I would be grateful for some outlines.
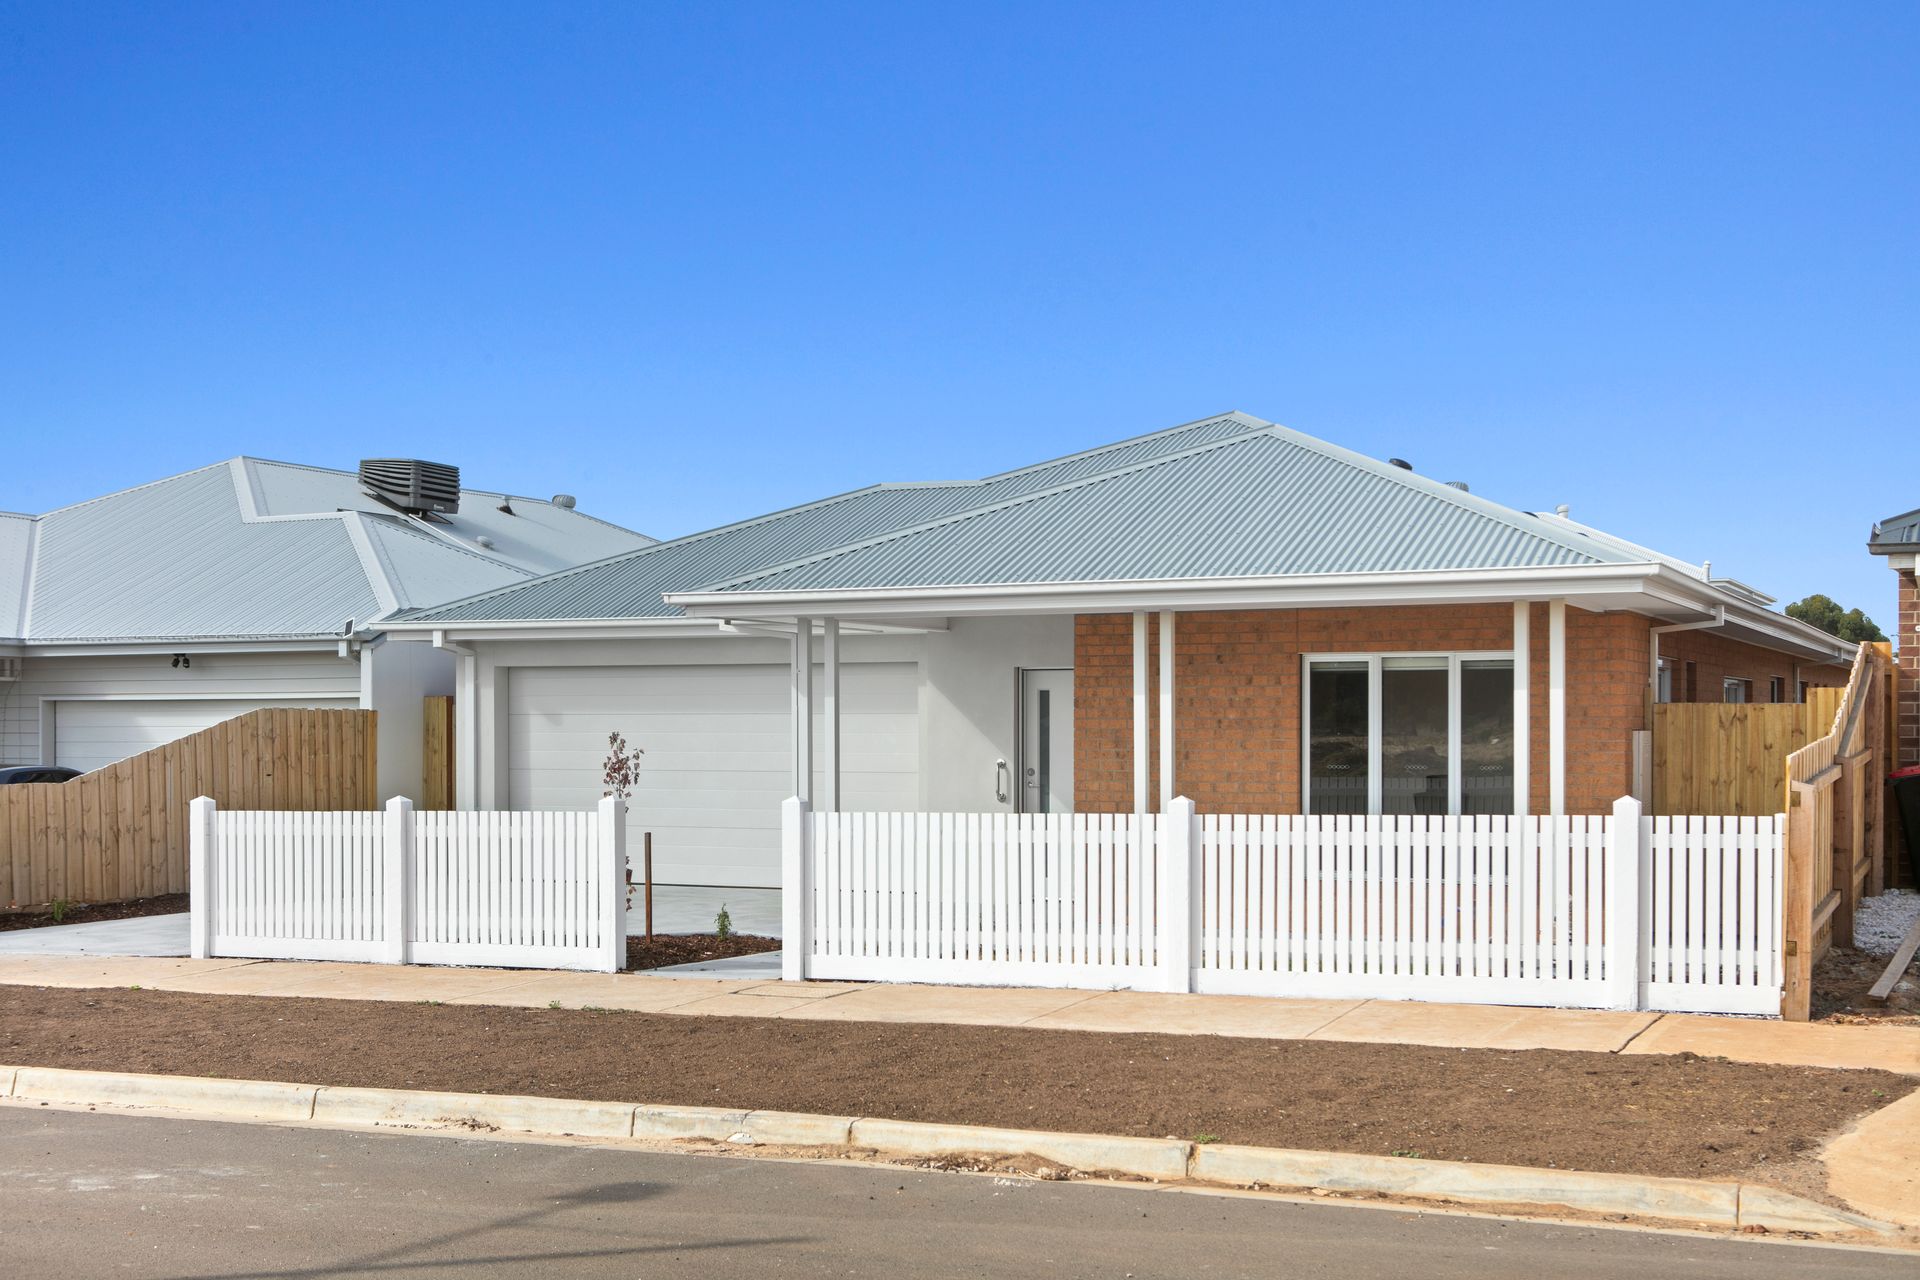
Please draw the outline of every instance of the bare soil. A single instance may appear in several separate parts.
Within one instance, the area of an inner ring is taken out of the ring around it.
[[[627,970],[644,970],[679,964],[700,962],[778,950],[782,944],[778,939],[755,935],[730,934],[725,939],[714,933],[673,935],[657,934],[650,938],[629,936],[627,944]]]
[[[1920,957],[1911,963],[1886,1002],[1871,999],[1868,992],[1884,973],[1891,956],[1875,956],[1854,949],[1835,946],[1814,966],[1811,1003],[1813,1020],[1837,1023],[1888,1023],[1900,1025],[1920,1025]]]
[[[0,989],[0,1061],[9,1064],[797,1111],[1055,1130],[1216,1139],[1222,1142],[1659,1175],[1804,1181],[1807,1157],[1828,1136],[1913,1090],[1920,1081],[1887,1073],[1762,1066],[1695,1057],[1537,1051],[1518,1052],[1215,1037],[767,1019],[10,986]]]
[[[58,920],[54,918],[49,904],[29,910],[0,911],[0,931],[6,931],[187,912],[190,908],[188,894],[168,894],[144,899],[96,904],[69,903]]]

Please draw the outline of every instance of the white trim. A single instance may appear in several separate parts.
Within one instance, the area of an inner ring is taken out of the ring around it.
[[[128,642],[66,642],[51,644],[26,643],[8,648],[22,656],[34,659],[110,656],[167,656],[177,653],[200,654],[267,653],[334,653],[343,635],[337,634],[324,637],[280,640],[225,640],[214,638]]]
[[[840,669],[840,644],[839,621],[829,617],[823,621],[822,758],[822,808],[829,813],[840,809],[841,778],[840,733],[841,728]]]
[[[1383,674],[1385,661],[1396,659],[1445,660],[1448,689],[1448,814],[1459,815],[1465,790],[1461,770],[1462,665],[1471,662],[1520,662],[1513,651],[1486,650],[1482,651],[1337,651],[1300,654],[1300,810],[1303,815],[1313,815],[1311,787],[1312,708],[1311,703],[1311,674],[1314,663],[1366,663],[1368,679],[1367,815],[1380,815],[1384,804],[1383,749]],[[1515,736],[1516,788],[1519,762],[1523,756]]]
[[[1531,809],[1531,650],[1530,627],[1532,602],[1520,601],[1514,604],[1512,661],[1513,665],[1514,811],[1517,816],[1527,816]]]
[[[1149,812],[1150,795],[1149,736],[1149,694],[1148,613],[1136,610],[1132,616],[1132,690],[1133,812],[1140,815]]]
[[[1174,787],[1175,718],[1174,687],[1174,652],[1176,640],[1175,613],[1163,609],[1158,616],[1159,664],[1158,717],[1159,810],[1163,813],[1169,812],[1171,803],[1176,794]]]
[[[813,783],[812,723],[812,618],[796,618],[792,645],[791,700],[794,795],[804,804],[811,806]]]
[[[1549,602],[1549,660],[1548,683],[1549,743],[1549,814],[1558,817],[1565,813],[1566,735],[1566,602],[1560,598]]]

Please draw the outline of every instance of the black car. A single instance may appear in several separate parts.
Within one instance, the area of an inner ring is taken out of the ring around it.
[[[61,783],[80,776],[80,771],[71,768],[49,765],[35,765],[0,768],[0,785],[32,783]]]

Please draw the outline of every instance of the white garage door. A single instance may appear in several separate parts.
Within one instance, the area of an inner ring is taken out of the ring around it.
[[[263,706],[282,707],[297,705],[325,708],[355,708],[358,702],[351,699],[318,699],[300,704],[236,699],[126,700],[61,700],[54,705],[56,764],[85,771],[98,769]]]
[[[756,664],[513,669],[508,683],[510,804],[515,809],[580,809],[597,803],[609,732],[618,731],[644,753],[630,812],[630,844],[637,873],[640,833],[653,832],[656,883],[775,887],[779,885],[779,805],[792,792],[788,667]],[[913,663],[861,663],[842,666],[842,805],[846,809],[897,810],[918,807],[918,674]]]

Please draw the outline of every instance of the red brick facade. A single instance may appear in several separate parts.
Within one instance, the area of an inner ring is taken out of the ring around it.
[[[1293,813],[1301,808],[1301,656],[1308,653],[1510,650],[1514,612],[1509,604],[1341,610],[1257,610],[1178,614],[1175,623],[1176,788],[1208,812]],[[1637,614],[1599,614],[1567,609],[1567,803],[1570,813],[1601,813],[1631,787],[1631,732],[1646,728],[1651,620]],[[1129,615],[1083,615],[1076,620],[1075,694],[1076,808],[1084,812],[1119,812],[1132,808],[1132,623]],[[1547,605],[1535,605],[1531,622],[1530,782],[1534,810],[1544,812],[1548,805]],[[1781,655],[1715,638],[1723,648],[1675,649],[1717,673],[1701,699],[1718,701],[1725,673],[1755,679],[1763,700],[1768,677],[1792,672]],[[1157,625],[1150,627],[1150,680],[1157,686]],[[1844,683],[1846,672],[1824,667],[1817,683]],[[1158,733],[1156,686],[1149,733]]]
[[[1920,633],[1920,592],[1914,571],[1903,570],[1898,573],[1897,629],[1894,638],[1898,670],[1898,688],[1896,756],[1900,766],[1920,764]]]

